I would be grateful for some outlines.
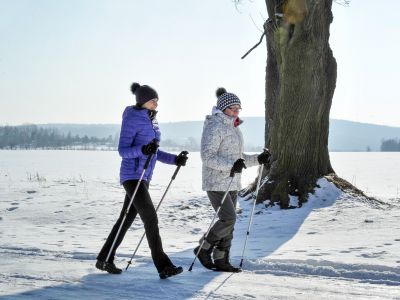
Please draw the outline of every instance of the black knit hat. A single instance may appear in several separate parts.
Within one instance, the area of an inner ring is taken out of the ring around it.
[[[131,91],[136,97],[136,101],[137,105],[141,106],[142,105],[148,101],[152,99],[157,98],[158,100],[158,95],[155,89],[147,85],[141,85],[135,82],[131,85]]]
[[[241,102],[239,98],[234,94],[232,93],[228,93],[225,88],[218,88],[216,92],[217,100],[217,108],[222,111],[223,111],[228,107],[232,106],[233,105],[240,105],[241,107]]]

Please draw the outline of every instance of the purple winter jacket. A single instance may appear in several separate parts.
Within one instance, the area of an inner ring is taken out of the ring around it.
[[[155,138],[160,143],[160,133],[157,120],[155,119],[151,120],[147,109],[129,106],[124,110],[118,149],[119,153],[122,158],[120,170],[120,184],[128,180],[139,180],[147,158],[147,156],[143,154],[141,150],[142,146],[148,144]],[[152,159],[144,175],[143,180],[150,182],[155,165],[157,160],[169,164],[175,164],[176,155],[159,150],[158,150]]]

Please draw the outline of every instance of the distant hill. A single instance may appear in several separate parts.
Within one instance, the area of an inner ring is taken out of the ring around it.
[[[380,151],[381,139],[400,138],[400,128],[342,120],[330,119],[329,148],[330,151],[366,151],[368,147],[372,151]],[[102,138],[106,138],[110,135],[114,137],[120,129],[120,124],[38,124],[38,126],[46,128],[57,128],[60,133],[76,135]],[[179,144],[185,144],[190,137],[200,143],[203,121],[187,121],[183,122],[178,122],[160,123],[163,140],[171,140]],[[260,117],[246,117],[241,127],[243,134],[247,151],[254,149],[261,148],[263,144],[264,128],[264,118]]]
[[[371,151],[380,151],[382,139],[400,138],[400,127],[394,127],[349,121],[330,119],[329,146],[330,151],[366,151],[366,147],[370,147]]]

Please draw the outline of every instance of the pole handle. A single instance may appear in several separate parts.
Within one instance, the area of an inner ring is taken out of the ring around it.
[[[176,178],[177,174],[179,171],[181,167],[182,166],[178,166],[175,171],[172,177],[172,181],[173,180]],[[186,151],[182,151],[181,154],[186,157],[189,153]]]
[[[152,154],[148,155],[148,156],[144,166],[144,170],[148,170],[147,169],[152,158],[154,154]]]
[[[147,159],[144,166],[144,170],[148,170],[147,169],[151,160],[154,155],[152,152],[150,155],[148,155]],[[152,143],[157,143],[157,139],[154,138],[152,141]],[[158,148],[158,145],[157,146]]]
[[[246,168],[245,163],[244,165],[245,160],[241,158],[240,158],[236,161],[235,162],[231,169],[230,173],[230,177],[234,177],[234,174],[235,172],[233,167],[237,161],[241,160],[243,163],[243,167]]]

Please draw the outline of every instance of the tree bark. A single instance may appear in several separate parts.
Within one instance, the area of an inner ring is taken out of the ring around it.
[[[263,175],[267,175],[269,179],[268,183],[263,186],[258,195],[258,200],[270,199],[275,202],[279,202],[282,208],[289,208],[289,194],[298,196],[301,201],[306,201],[308,193],[315,187],[317,178],[334,172],[331,166],[328,149],[329,115],[336,82],[337,68],[336,62],[329,44],[329,28],[333,19],[332,12],[332,0],[266,0],[269,18],[264,25],[267,41],[268,54],[266,72],[265,127],[265,146],[271,150],[271,163],[266,169]]]

